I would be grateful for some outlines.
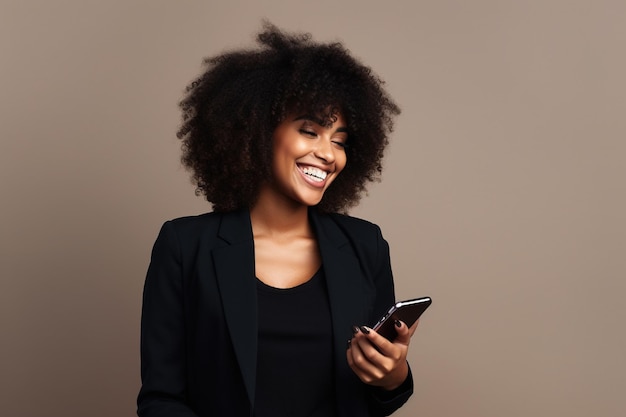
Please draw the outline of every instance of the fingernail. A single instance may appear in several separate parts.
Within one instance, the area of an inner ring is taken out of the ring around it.
[[[364,333],[365,334],[369,334],[370,332],[368,328],[364,326],[360,326],[360,331]]]
[[[351,345],[352,339],[348,339],[347,344],[347,349],[350,349]]]
[[[353,326],[352,329],[354,334],[357,334],[359,331],[359,327],[355,326]]]
[[[400,328],[402,325],[401,321],[399,320],[395,320],[394,323],[396,327]]]

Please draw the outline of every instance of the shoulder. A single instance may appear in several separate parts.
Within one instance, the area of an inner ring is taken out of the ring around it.
[[[188,236],[199,235],[203,233],[208,229],[217,228],[219,225],[221,217],[220,213],[211,212],[202,214],[176,218],[165,221],[162,227],[162,231],[166,230],[167,231],[173,232],[178,235]]]
[[[221,213],[213,212],[203,213],[203,214],[187,216],[172,219],[165,222],[165,225],[167,225],[181,231],[189,231],[204,227],[209,227],[213,224],[219,224],[221,217]]]
[[[163,226],[161,233],[174,234],[181,244],[190,245],[195,245],[200,243],[211,246],[244,242],[252,240],[252,231],[250,218],[248,210],[237,210],[239,211],[219,212],[210,212],[199,215],[182,217],[167,221]]]
[[[347,243],[357,252],[364,256],[375,256],[380,250],[385,248],[387,244],[383,237],[379,226],[369,221],[347,215],[335,213],[316,213],[312,216],[320,242],[333,242],[333,245],[340,247]]]
[[[165,240],[177,246],[185,247],[189,245],[196,245],[206,236],[216,235],[222,216],[218,213],[211,212],[198,215],[188,216],[171,219],[164,222],[161,227],[157,241],[161,240]]]
[[[213,212],[197,215],[181,217],[165,221],[161,227],[153,247],[152,257],[160,257],[168,255],[174,256],[178,260],[183,263],[193,263],[196,261],[198,254],[207,252],[218,246],[222,246],[225,244],[220,237],[220,228],[225,216],[224,213]]]
[[[351,253],[357,260],[365,277],[377,287],[381,285],[385,287],[385,291],[389,288],[393,288],[390,264],[389,245],[383,237],[379,226],[369,221],[343,214],[331,213],[315,215],[314,218],[319,217],[316,221],[319,225],[318,230],[318,236],[321,247],[336,248],[342,255],[344,260],[348,258],[346,253]],[[383,297],[386,304],[392,297]]]
[[[329,213],[324,215],[332,218],[332,220],[340,224],[346,225],[348,227],[368,229],[375,229],[379,226],[367,220],[360,218],[351,216],[346,214],[334,213]]]
[[[324,214],[328,219],[338,226],[341,230],[353,239],[360,240],[369,240],[375,237],[381,237],[381,230],[379,226],[367,220],[343,214],[336,213]]]

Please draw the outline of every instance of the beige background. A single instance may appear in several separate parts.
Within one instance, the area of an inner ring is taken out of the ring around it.
[[[391,245],[399,299],[430,294],[435,303],[422,322],[409,354],[416,378],[416,394],[397,416],[623,416],[626,409],[626,336],[624,332],[626,279],[626,4],[622,1],[498,1],[494,0],[338,1],[94,1],[0,0],[0,290],[1,322],[0,415],[15,417],[133,416],[139,381],[138,335],[141,291],[151,245],[163,220],[208,210],[207,204],[197,197],[179,163],[177,103],[187,82],[199,73],[201,58],[229,48],[249,45],[264,16],[286,29],[312,31],[319,40],[340,40],[380,74],[403,109],[386,162],[384,179],[353,213],[379,223]]]

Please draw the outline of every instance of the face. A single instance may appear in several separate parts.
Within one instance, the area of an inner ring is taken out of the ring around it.
[[[345,147],[348,139],[347,126],[341,114],[337,114],[337,119],[330,127],[322,126],[317,118],[309,115],[293,115],[288,117],[275,129],[273,137],[273,161],[272,166],[273,180],[270,187],[277,193],[297,204],[309,206],[318,204],[321,200],[324,193],[344,168],[346,164],[346,156]]]

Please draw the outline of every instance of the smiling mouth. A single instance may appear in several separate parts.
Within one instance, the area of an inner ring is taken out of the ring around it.
[[[326,178],[328,174],[328,172],[322,170],[316,167],[308,166],[302,167],[301,165],[300,169],[305,175],[313,181],[318,182],[323,182]]]

